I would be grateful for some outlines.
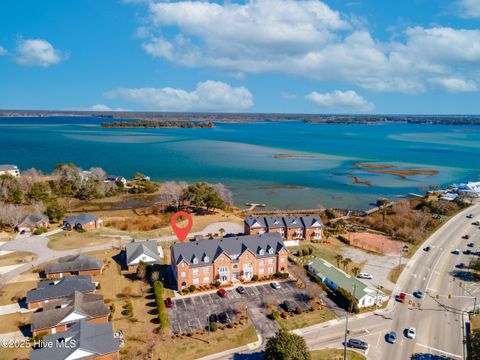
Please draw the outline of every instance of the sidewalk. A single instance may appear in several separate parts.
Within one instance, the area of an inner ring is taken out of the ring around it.
[[[222,352],[209,355],[208,355],[204,357],[196,359],[198,360],[210,360],[225,359],[235,354],[243,352],[247,352],[253,351],[261,347],[263,340],[260,335],[257,334],[257,336],[258,340],[254,342],[248,344],[241,347],[230,349]]]

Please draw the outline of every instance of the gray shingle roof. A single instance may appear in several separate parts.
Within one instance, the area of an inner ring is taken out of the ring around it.
[[[103,295],[93,294],[86,294],[76,291],[64,299],[45,304],[44,308],[42,312],[37,312],[32,314],[32,322],[31,327],[33,331],[36,331],[53,327],[57,325],[69,315],[74,312],[85,315],[88,319],[100,317],[108,315],[110,311],[108,307],[104,302]]]
[[[145,241],[137,241],[131,242],[126,244],[125,249],[126,247],[126,261],[128,265],[134,260],[143,254],[147,255],[153,258],[157,260],[155,261],[160,261],[160,256],[158,250],[158,243],[154,240],[147,240]]]
[[[76,351],[80,349],[84,351],[92,353],[98,356],[119,351],[120,342],[118,338],[114,338],[112,323],[89,323],[83,320],[73,325],[68,331],[50,335],[47,335],[42,339],[46,342],[58,342],[65,341],[66,346],[59,346],[47,347],[33,350],[30,354],[30,360],[63,360],[70,356]],[[75,339],[75,345],[71,347],[74,343],[67,339]]]
[[[97,217],[91,214],[87,213],[80,213],[82,214],[68,216],[68,217],[64,219],[64,223],[69,223],[67,224],[74,225],[79,224],[84,225],[89,223],[93,221],[97,221],[98,219]]]
[[[323,226],[323,223],[320,217],[316,215],[308,216],[254,216],[250,215],[244,221],[247,226],[252,227],[256,223],[260,224],[263,227],[267,227],[270,229],[276,229],[285,227],[290,228],[295,228],[300,227],[311,228],[316,223],[320,224],[320,226]]]
[[[77,276],[70,276],[59,279],[42,281],[37,284],[37,288],[27,292],[26,301],[27,303],[46,300],[66,297],[77,291],[84,293],[93,292],[96,288],[95,284],[91,282],[91,275],[79,275]]]
[[[273,255],[268,253],[268,249],[272,248],[273,254],[277,254],[284,247],[283,242],[279,233],[267,233],[260,235],[250,235],[198,241],[193,242],[177,243],[173,244],[171,248],[173,258],[177,265],[183,260],[188,262],[192,267],[199,266],[204,266],[213,263],[216,258],[223,252],[232,257],[239,256],[247,249],[251,251],[258,257],[270,257]],[[198,259],[198,264],[193,263],[194,258]],[[263,250],[264,254],[260,256],[260,250]]]
[[[91,270],[100,270],[103,266],[103,262],[90,255],[81,254],[79,255],[74,255],[63,257],[58,259],[58,263],[52,264],[47,265],[45,272],[47,274],[57,273],[64,272],[69,272]]]
[[[17,170],[17,166],[15,165],[7,164],[4,164],[0,165],[0,171],[8,171]]]
[[[46,216],[42,214],[27,214],[29,215],[25,215],[19,223],[20,224],[26,224],[34,226],[40,223],[48,222],[49,218]]]

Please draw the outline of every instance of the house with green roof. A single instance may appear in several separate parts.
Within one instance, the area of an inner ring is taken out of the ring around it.
[[[325,260],[318,257],[308,264],[309,271],[322,281],[327,286],[334,291],[341,288],[353,295],[359,308],[363,308],[373,306],[376,304],[379,305],[389,298],[382,292],[376,289],[370,285],[353,276],[346,273]]]

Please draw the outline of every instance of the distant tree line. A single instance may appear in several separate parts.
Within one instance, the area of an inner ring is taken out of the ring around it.
[[[105,128],[213,128],[214,126],[213,122],[203,121],[199,122],[185,121],[169,121],[149,120],[141,119],[143,120],[127,121],[122,121],[104,122],[100,125]]]

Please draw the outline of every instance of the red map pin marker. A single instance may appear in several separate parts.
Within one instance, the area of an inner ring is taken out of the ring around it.
[[[192,227],[193,221],[191,215],[186,212],[182,211],[178,212],[177,212],[172,216],[171,221],[171,226],[177,237],[180,242],[184,242],[190,231]],[[177,226],[176,221],[179,217],[183,217],[187,219],[188,223],[185,227],[181,228]]]

